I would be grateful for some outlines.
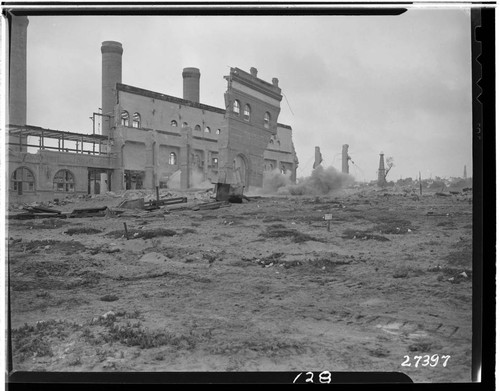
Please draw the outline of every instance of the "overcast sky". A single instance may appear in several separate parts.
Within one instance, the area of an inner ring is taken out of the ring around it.
[[[250,67],[257,67],[259,77],[269,82],[276,76],[284,95],[279,121],[293,127],[293,138],[299,161],[298,177],[311,174],[315,145],[321,148],[325,166],[332,165],[340,171],[342,144],[348,144],[353,163],[350,170],[357,180],[376,180],[380,152],[394,159],[395,164],[387,180],[418,176],[419,170],[424,178],[462,176],[465,164],[468,174],[472,175],[470,14],[467,9],[411,9],[401,16],[247,16],[91,17],[85,16],[31,17],[28,29],[28,124],[73,132],[92,133],[92,123],[89,116],[101,106],[101,41],[116,40],[123,44],[123,83],[182,98],[182,68],[197,67],[201,71],[200,90],[201,103],[223,108],[226,82],[223,78],[233,66],[249,71]]]

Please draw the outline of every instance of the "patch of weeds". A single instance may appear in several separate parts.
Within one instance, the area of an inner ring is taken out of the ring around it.
[[[74,357],[68,361],[68,366],[75,366],[80,365],[82,364],[81,357],[77,356],[78,357]]]
[[[432,246],[441,245],[442,243],[438,241],[432,240],[424,244]]]
[[[268,217],[263,217],[265,218],[261,221],[264,223],[278,222],[282,222],[284,220],[278,217],[272,216],[266,216]]]
[[[73,255],[77,252],[87,249],[82,243],[73,240],[69,241],[47,240],[35,240],[27,242],[19,242],[9,247],[18,251],[34,253],[38,253],[41,251],[46,251],[50,250],[52,252],[58,251],[67,253]]]
[[[411,226],[411,222],[407,220],[397,220],[395,221],[385,222],[378,224],[374,226],[373,231],[375,231],[384,234],[407,234],[417,229]]]
[[[298,231],[296,229],[282,228],[282,224],[278,224],[276,225],[267,227],[267,230],[259,235],[260,237],[269,238],[291,238],[293,242],[298,243],[302,243],[307,241],[311,241],[324,242],[324,240]],[[275,226],[281,226],[278,228]]]
[[[442,221],[437,223],[437,226],[440,227],[455,227],[456,225],[454,221],[450,220],[446,221]]]
[[[116,301],[120,299],[115,295],[111,294],[108,294],[101,297],[100,298],[101,301],[110,302]]]
[[[277,263],[284,255],[284,253],[273,253],[269,255],[269,256],[258,259],[251,259],[255,262],[263,266],[270,265]],[[248,259],[243,259],[246,260]]]
[[[27,227],[29,229],[55,229],[60,228],[65,225],[72,224],[62,219],[54,218],[50,218],[48,219],[43,219],[41,223],[37,224],[33,222],[26,223],[19,226]]]
[[[345,230],[341,237],[344,239],[350,239],[367,240],[388,241],[390,240],[387,237],[370,233],[370,231],[364,231],[348,229],[349,230]]]
[[[178,348],[193,349],[195,346],[195,341],[191,338],[184,336],[177,336],[166,331],[154,331],[140,327],[141,326],[128,324],[124,325],[113,325],[108,328],[108,334],[103,336],[103,340],[106,342],[119,342],[127,346],[137,346],[144,349],[154,348],[167,345]]]
[[[393,273],[393,278],[406,278],[420,276],[425,274],[426,272],[423,270],[417,267],[411,266],[400,266],[395,269]]]
[[[53,352],[51,346],[50,338],[56,338],[61,340],[69,336],[70,332],[81,330],[81,326],[75,323],[65,321],[53,320],[47,321],[40,321],[33,325],[26,324],[19,328],[13,329],[11,334],[12,338],[13,353],[19,355],[22,361],[29,357],[53,356]]]
[[[156,237],[173,236],[177,235],[177,232],[173,230],[161,228],[158,228],[149,230],[140,229],[128,229],[128,235],[129,239],[136,239],[140,238],[145,239],[151,239]],[[105,236],[111,237],[116,239],[121,238],[125,236],[124,230],[119,230],[110,232]]]
[[[271,229],[274,230],[283,229],[287,229],[287,227],[283,224],[273,224],[267,227],[268,231],[269,230]]]
[[[409,351],[416,352],[429,352],[434,351],[441,348],[440,346],[436,346],[432,341],[427,340],[423,340],[414,343],[408,346]]]
[[[79,227],[77,228],[70,228],[67,230],[63,232],[66,234],[72,236],[72,235],[87,234],[94,234],[101,233],[102,231],[98,229],[86,227]]]
[[[444,259],[446,260],[448,264],[457,267],[468,267],[468,268],[472,267],[472,247],[467,245],[455,251],[450,252]]]
[[[198,232],[195,229],[191,228],[183,228],[182,233],[183,234],[194,234]]]
[[[327,270],[331,271],[335,269],[336,266],[349,264],[353,261],[347,257],[343,256],[338,256],[341,258],[330,259],[332,258],[326,257],[322,257],[316,258],[310,261],[309,263],[313,266],[317,268],[319,268],[323,270]]]
[[[369,354],[374,357],[385,357],[389,356],[390,352],[389,350],[381,347],[378,347],[374,349],[368,349]]]

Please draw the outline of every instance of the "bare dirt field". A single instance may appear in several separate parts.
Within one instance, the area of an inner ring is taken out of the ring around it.
[[[415,382],[469,382],[471,378],[472,312],[472,196],[438,196],[434,192],[418,197],[394,190],[346,189],[328,196],[285,196],[261,197],[213,210],[166,207],[152,212],[132,210],[119,216],[55,219],[8,220],[13,367],[15,371],[346,371],[396,371],[405,373]],[[100,204],[115,208],[122,198],[102,197],[55,207],[64,212]],[[329,231],[323,215],[333,214]],[[124,221],[128,228],[129,240],[124,235]]]

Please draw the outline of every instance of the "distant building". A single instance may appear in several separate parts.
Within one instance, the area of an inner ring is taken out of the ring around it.
[[[23,202],[50,200],[72,194],[93,194],[130,189],[152,189],[162,187],[189,189],[204,181],[242,184],[246,187],[262,187],[263,171],[277,169],[288,174],[295,181],[298,162],[292,139],[292,127],[278,123],[282,95],[276,78],[270,83],[258,78],[256,68],[251,68],[249,73],[233,67],[226,78],[228,86],[224,96],[226,108],[222,109],[200,103],[200,71],[196,68],[183,68],[183,98],[176,97],[127,85],[122,83],[122,43],[104,40],[101,47],[102,57],[102,113],[93,113],[94,126],[99,123],[99,129],[91,134],[82,134],[42,128],[26,124],[26,42],[28,21],[26,17],[12,17],[8,136],[9,188],[9,202]]]

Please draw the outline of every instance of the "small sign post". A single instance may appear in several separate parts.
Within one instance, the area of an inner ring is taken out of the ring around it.
[[[327,229],[329,233],[330,231],[330,221],[331,221],[333,216],[331,215],[333,214],[326,214],[325,213],[324,218],[327,222]]]

